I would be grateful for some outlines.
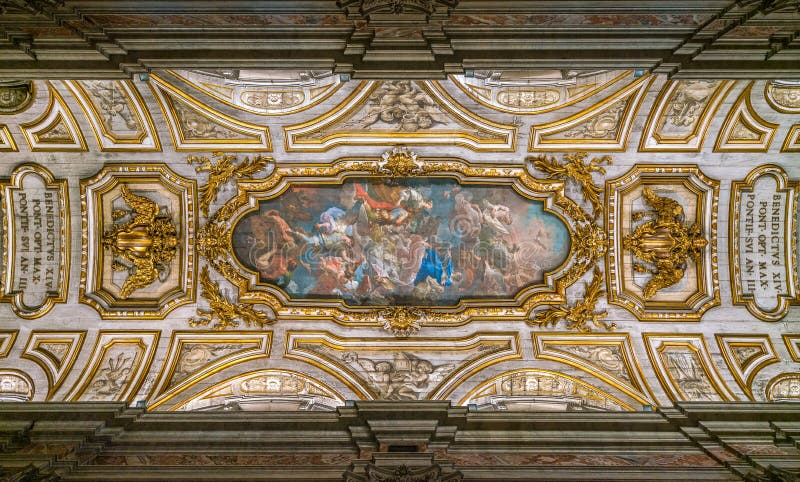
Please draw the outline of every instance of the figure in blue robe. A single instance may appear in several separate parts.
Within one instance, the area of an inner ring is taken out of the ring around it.
[[[419,270],[414,281],[414,286],[424,281],[429,277],[433,278],[436,282],[444,286],[449,286],[453,283],[451,279],[453,267],[450,255],[442,257],[432,248],[427,248],[424,257],[421,262]]]

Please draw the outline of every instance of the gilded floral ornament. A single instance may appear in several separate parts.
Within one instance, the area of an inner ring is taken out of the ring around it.
[[[161,208],[153,201],[143,196],[134,194],[123,184],[121,191],[123,200],[130,206],[129,210],[124,209],[114,210],[111,217],[115,220],[129,218],[126,223],[112,225],[103,235],[102,244],[104,248],[110,250],[115,258],[111,268],[116,271],[129,271],[128,276],[119,292],[119,298],[126,299],[136,290],[145,288],[168,273],[170,263],[176,257],[178,244],[177,229],[170,216],[161,214]]]
[[[221,187],[233,178],[240,179],[252,178],[253,175],[265,169],[272,158],[255,155],[252,160],[247,156],[240,163],[236,155],[226,155],[221,152],[214,152],[211,160],[207,157],[191,155],[187,159],[187,164],[198,164],[195,169],[196,173],[209,172],[208,182],[199,188],[200,198],[200,207],[204,216],[208,216],[208,211],[211,203],[217,199],[218,192]]]
[[[684,214],[682,206],[675,199],[657,195],[650,187],[644,187],[643,192],[644,201],[653,209],[649,211],[632,213],[632,221],[638,221],[645,217],[652,217],[652,220],[640,225],[623,239],[623,249],[627,250],[644,263],[634,263],[633,267],[636,272],[649,273],[653,275],[644,287],[643,294],[646,300],[651,298],[660,290],[676,284],[683,278],[689,257],[698,263],[708,242],[703,236],[702,229],[698,224],[689,226],[683,223]]]
[[[592,178],[592,173],[597,172],[604,175],[607,171],[602,167],[602,163],[612,164],[611,156],[596,157],[586,163],[587,152],[579,152],[565,155],[566,162],[560,163],[553,157],[539,156],[531,159],[535,168],[548,174],[549,179],[571,179],[581,187],[585,201],[590,202],[593,208],[593,214],[595,219],[602,213],[603,209],[600,196],[603,192],[603,187],[595,184]]]
[[[241,322],[248,326],[261,327],[276,322],[275,318],[270,316],[265,312],[256,309],[251,305],[240,303],[234,303],[221,293],[219,283],[211,280],[208,267],[204,266],[201,271],[199,279],[202,287],[201,296],[207,300],[210,305],[209,309],[197,308],[197,316],[189,319],[190,327],[207,326],[214,321],[213,330],[223,330],[227,328],[237,328]]]
[[[406,306],[397,306],[384,309],[378,312],[378,319],[382,322],[385,329],[398,337],[403,338],[407,337],[419,331],[419,321],[426,317],[426,313],[421,308]]]
[[[528,323],[532,325],[547,326],[554,326],[561,320],[567,320],[567,329],[583,332],[592,332],[592,327],[586,324],[591,321],[594,327],[609,330],[617,329],[615,323],[608,323],[602,320],[607,316],[607,311],[596,311],[596,305],[599,299],[606,294],[602,287],[603,275],[599,267],[595,267],[591,283],[585,283],[585,289],[584,294],[579,301],[571,305],[564,304],[550,307],[534,314],[533,318]]]
[[[382,161],[379,161],[379,168],[378,173],[394,177],[409,177],[420,174],[423,170],[421,162],[417,160],[417,155],[404,147],[395,147],[392,151],[388,151],[382,155]]]

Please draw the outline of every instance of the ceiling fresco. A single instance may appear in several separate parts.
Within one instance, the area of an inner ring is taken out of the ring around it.
[[[58,80],[6,83],[0,86],[0,173],[2,265],[0,280],[0,400],[121,401],[155,410],[332,410],[350,400],[446,400],[484,410],[636,411],[683,401],[800,401],[800,294],[797,252],[800,181],[800,84],[794,81],[680,80],[628,70],[476,71],[442,80],[354,80],[324,71],[266,71],[162,70],[131,80]]]

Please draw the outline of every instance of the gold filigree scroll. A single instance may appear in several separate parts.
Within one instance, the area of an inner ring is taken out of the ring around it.
[[[678,202],[670,198],[657,195],[649,186],[643,189],[643,198],[652,209],[648,211],[632,213],[632,220],[637,221],[647,216],[655,218],[638,226],[634,231],[623,238],[623,248],[632,252],[633,256],[646,263],[634,263],[633,268],[636,272],[653,274],[652,278],[646,283],[643,292],[645,300],[652,298],[660,290],[673,285],[683,278],[687,260],[691,258],[698,264],[704,248],[709,244],[702,234],[702,227],[696,223],[690,226],[683,223],[683,208]]]
[[[603,188],[593,182],[592,173],[597,172],[601,174],[606,173],[603,163],[612,164],[610,156],[596,157],[585,163],[587,153],[579,152],[572,155],[565,155],[566,162],[560,163],[553,157],[540,156],[529,159],[535,168],[547,173],[550,179],[570,179],[578,185],[583,193],[583,200],[592,205],[592,213],[588,214],[579,208],[581,214],[582,222],[577,225],[572,242],[575,246],[575,256],[585,267],[584,273],[595,266],[592,281],[585,284],[584,300],[572,305],[561,304],[538,312],[527,322],[532,325],[546,326],[550,325],[554,326],[561,320],[567,320],[567,329],[576,329],[581,332],[593,331],[587,324],[590,320],[595,327],[610,330],[616,329],[616,325],[602,320],[607,316],[607,311],[596,311],[595,307],[600,298],[606,294],[602,288],[603,274],[595,264],[605,254],[607,247],[607,239],[605,233],[595,220],[604,210],[599,196],[603,193]]]
[[[265,169],[272,158],[255,155],[252,160],[247,156],[240,163],[235,155],[226,155],[221,152],[214,152],[211,159],[204,156],[190,156],[186,159],[188,164],[198,164],[195,168],[196,173],[208,172],[208,182],[198,188],[200,196],[199,203],[202,214],[207,217],[210,205],[217,199],[219,189],[233,178],[251,178],[255,174]]]
[[[602,321],[607,315],[607,311],[596,311],[596,305],[599,299],[606,294],[602,288],[603,276],[599,268],[595,266],[591,283],[585,283],[585,290],[581,300],[571,305],[552,306],[535,314],[534,318],[528,324],[543,326],[554,326],[561,320],[567,320],[567,329],[588,332],[592,331],[592,327],[586,325],[590,320],[595,327],[610,330],[616,329],[616,324]]]
[[[122,185],[121,191],[123,199],[131,209],[121,209],[112,211],[112,219],[117,220],[129,217],[128,221],[121,224],[113,224],[103,235],[102,244],[104,248],[110,250],[115,258],[111,268],[116,271],[128,271],[129,274],[120,291],[119,298],[126,299],[136,290],[147,287],[154,282],[176,256],[178,243],[177,229],[170,216],[160,214],[161,210],[157,203],[144,196],[133,194],[126,185]]]
[[[605,253],[607,237],[591,212],[584,209],[564,194],[568,176],[593,187],[586,199],[598,198],[598,188],[591,181],[591,172],[603,172],[600,162],[611,162],[606,158],[582,164],[583,155],[570,156],[571,161],[582,166],[563,167],[563,174],[553,172],[550,179],[537,179],[526,166],[494,164],[472,164],[459,159],[421,158],[399,146],[376,159],[341,159],[329,164],[276,164],[264,178],[236,177],[237,193],[209,215],[205,224],[199,228],[195,244],[196,252],[237,291],[236,303],[216,295],[216,301],[224,301],[204,314],[206,325],[219,317],[218,329],[233,327],[218,312],[227,312],[230,320],[236,318],[229,306],[264,305],[274,319],[325,319],[349,326],[383,326],[398,337],[410,336],[423,326],[459,326],[474,320],[531,321],[538,306],[566,304],[566,289],[590,271]],[[260,280],[259,274],[241,264],[234,254],[233,229],[244,216],[256,209],[260,202],[277,198],[290,188],[323,185],[341,185],[348,177],[365,178],[396,178],[423,177],[447,179],[469,184],[487,183],[502,189],[512,189],[524,198],[542,202],[544,211],[560,218],[570,239],[569,250],[560,266],[543,274],[543,280],[520,288],[513,296],[505,298],[460,298],[455,305],[432,305],[413,303],[400,307],[388,305],[352,305],[340,298],[293,298],[278,285]],[[218,293],[219,285],[203,284],[207,293]],[[236,166],[235,157],[229,155],[227,162]]]
[[[605,175],[607,171],[602,167],[602,163],[612,164],[611,156],[595,157],[588,162],[584,162],[587,156],[587,152],[579,152],[573,155],[565,154],[566,162],[560,163],[553,157],[539,156],[531,159],[535,168],[548,174],[548,178],[555,179],[571,179],[581,187],[584,201],[590,202],[593,208],[593,214],[596,219],[602,212],[602,204],[599,197],[603,192],[603,187],[595,184],[592,178],[592,173],[596,172]]]
[[[262,327],[275,322],[275,318],[270,316],[265,312],[257,310],[250,305],[231,302],[220,292],[219,283],[211,280],[207,266],[203,266],[199,279],[202,289],[201,296],[209,302],[209,309],[197,308],[197,316],[189,319],[190,327],[207,326],[213,322],[212,330],[223,330],[227,328],[237,328],[242,321],[248,328],[252,325]]]

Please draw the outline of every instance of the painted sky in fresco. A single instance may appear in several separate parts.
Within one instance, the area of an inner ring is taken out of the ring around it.
[[[569,234],[563,223],[554,215],[544,212],[542,202],[524,198],[512,189],[478,184],[462,185],[451,179],[417,178],[396,181],[364,178],[350,178],[341,185],[294,186],[277,198],[260,201],[258,210],[247,214],[236,223],[233,234],[234,251],[241,265],[259,273],[260,282],[278,285],[294,299],[338,298],[353,306],[407,304],[426,306],[451,306],[463,298],[511,298],[524,287],[542,282],[545,273],[561,266],[569,251]]]

